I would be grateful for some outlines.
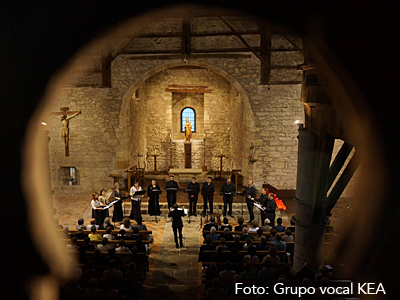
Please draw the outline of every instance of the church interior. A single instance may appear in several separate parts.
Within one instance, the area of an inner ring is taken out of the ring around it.
[[[376,207],[362,199],[377,199],[387,175],[375,166],[382,162],[380,143],[369,146],[370,139],[379,141],[371,123],[368,107],[360,105],[362,92],[354,87],[352,80],[332,57],[317,26],[318,17],[301,30],[253,11],[191,5],[176,5],[147,11],[108,27],[75,51],[52,78],[48,80],[32,115],[24,142],[21,182],[26,200],[27,221],[40,267],[33,289],[31,272],[26,275],[31,288],[29,299],[186,299],[251,299],[257,295],[236,294],[233,283],[253,284],[271,287],[280,282],[292,287],[348,286],[352,280],[368,280],[355,271],[369,256],[354,261],[354,253],[370,250],[373,244],[358,227],[353,229],[352,245],[348,245],[350,220],[358,219],[366,227]],[[171,215],[175,201],[185,214],[182,218],[183,241],[177,242],[175,220]],[[267,212],[262,198],[265,192],[271,195],[274,206],[272,220],[266,221]],[[206,202],[202,187],[207,186],[207,179],[213,183],[213,202]],[[352,292],[345,295],[334,294],[335,298],[360,299],[358,294]],[[166,190],[172,179],[180,186],[176,192]],[[156,196],[150,192],[154,181],[162,192]],[[227,184],[236,188],[233,195],[225,192]],[[231,225],[230,233],[223,234],[224,223]],[[255,189],[255,198],[248,197],[250,185]],[[194,196],[192,187],[196,181],[200,187]],[[47,236],[37,233],[50,226]],[[113,230],[107,233],[106,216]],[[377,171],[372,177],[366,175],[371,168]],[[293,294],[285,294],[285,299],[299,298]],[[45,241],[54,238],[54,248]],[[266,299],[266,295],[258,295],[256,299]],[[96,224],[99,238],[94,237]],[[127,238],[120,232],[125,227]],[[234,250],[239,260],[232,259]],[[210,230],[215,221],[216,232]],[[227,214],[229,200],[232,207]],[[318,293],[309,297],[318,299]]]

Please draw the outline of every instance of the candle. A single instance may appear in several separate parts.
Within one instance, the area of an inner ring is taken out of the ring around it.
[[[154,148],[154,153],[156,156],[156,148]]]
[[[221,149],[221,152],[220,152],[222,156],[223,151],[222,153],[222,147]]]

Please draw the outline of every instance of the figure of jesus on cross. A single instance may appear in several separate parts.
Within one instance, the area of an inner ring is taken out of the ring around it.
[[[61,132],[61,136],[64,142],[65,150],[65,156],[69,156],[69,120],[81,113],[81,111],[71,111],[66,107],[62,108],[60,112],[57,112],[51,113],[53,117],[57,118],[57,119],[61,120],[62,126]],[[72,114],[69,116],[67,115]]]

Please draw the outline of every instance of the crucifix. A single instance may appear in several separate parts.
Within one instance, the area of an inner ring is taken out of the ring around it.
[[[64,142],[65,150],[65,156],[69,157],[69,120],[81,113],[81,111],[69,111],[69,107],[62,107],[61,109],[60,107],[60,112],[52,112],[51,115],[56,118],[60,120],[61,120],[62,127],[61,132],[61,136]]]
[[[157,162],[156,158],[160,155],[157,155],[157,151],[155,147],[154,148],[154,154],[152,155],[154,158],[154,169],[153,174],[159,174],[159,172],[157,170]]]

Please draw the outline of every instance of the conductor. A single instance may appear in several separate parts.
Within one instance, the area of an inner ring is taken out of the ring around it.
[[[178,208],[178,204],[176,202],[170,209],[169,215],[167,216],[172,218],[172,227],[174,234],[174,238],[176,246],[176,248],[183,247],[183,243],[182,230],[183,226],[182,217],[185,215],[184,210]],[[179,233],[179,245],[178,242],[178,231]]]

